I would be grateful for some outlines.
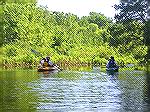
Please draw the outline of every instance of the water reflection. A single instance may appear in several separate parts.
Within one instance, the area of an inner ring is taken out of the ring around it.
[[[93,71],[95,72],[72,72],[72,76],[74,73],[77,77],[77,75],[83,76],[78,79],[74,80],[67,80],[63,78],[58,78],[54,76],[56,75],[51,75],[48,77],[41,77],[41,79],[36,82],[33,82],[29,84],[33,89],[39,93],[38,96],[39,104],[37,108],[38,109],[47,109],[55,111],[80,111],[81,109],[85,111],[89,111],[104,110],[102,111],[109,110],[115,110],[120,108],[121,106],[121,97],[120,99],[121,92],[118,83],[114,83],[111,81],[115,79],[114,78],[112,79],[111,77],[104,73],[100,73]],[[60,73],[58,74],[62,74],[64,73]]]
[[[150,71],[147,70],[145,75],[146,77],[146,84],[144,89],[145,95],[144,99],[146,108],[145,111],[146,111],[150,110]]]
[[[124,71],[124,72],[120,74],[119,72],[119,85],[121,89],[122,93],[121,97],[122,101],[122,109],[128,111],[143,111],[145,108],[143,101],[144,103],[144,92],[143,94],[145,83],[145,78],[142,74],[144,73],[140,71]]]
[[[0,71],[0,86],[1,90],[0,99],[0,107],[1,111],[15,110],[22,111],[35,110],[36,105],[35,104],[37,98],[32,94],[36,92],[34,92],[30,93],[29,90],[28,86],[25,84],[27,83],[37,79],[37,77],[32,74],[34,72],[22,71]]]
[[[50,71],[38,72],[38,73],[40,76],[45,77],[45,78],[58,73],[60,71],[58,70],[52,70],[54,71]]]
[[[0,108],[4,110],[8,109],[14,111],[12,110],[27,111],[35,111],[39,110],[40,111],[44,110],[60,112],[74,111],[78,112],[79,111],[92,111],[113,112],[120,111],[118,112],[127,111],[146,111],[150,110],[149,107],[150,98],[149,85],[149,71],[146,76],[145,73],[140,71],[132,71],[128,70],[123,72],[119,72],[114,74],[104,73],[106,72],[101,72],[99,67],[93,69],[90,71],[85,70],[79,71],[73,70],[64,70],[59,72],[53,71],[54,72],[39,73],[31,71],[16,71],[12,72],[7,71],[0,74],[0,87],[4,89],[1,91],[0,98],[2,102],[0,102]]]

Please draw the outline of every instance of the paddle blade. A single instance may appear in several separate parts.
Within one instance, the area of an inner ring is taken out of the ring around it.
[[[35,50],[31,49],[31,53],[32,52],[38,55],[42,56],[43,55]]]

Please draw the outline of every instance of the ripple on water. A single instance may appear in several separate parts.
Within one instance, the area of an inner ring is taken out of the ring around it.
[[[110,112],[116,111],[133,110],[142,110],[143,107],[142,102],[143,89],[139,89],[139,84],[135,83],[136,79],[138,79],[143,80],[144,78],[139,76],[133,77],[132,78],[133,81],[129,82],[129,80],[121,80],[117,77],[119,76],[112,75],[108,75],[104,73],[90,72],[77,72],[83,75],[82,76],[81,78],[77,80],[68,80],[61,78],[57,78],[51,77],[43,78],[43,77],[39,80],[29,83],[29,85],[32,89],[32,91],[36,91],[38,98],[38,104],[37,109],[46,109],[54,111],[77,111],[77,112],[82,110],[85,111],[98,111],[98,110]],[[143,84],[140,84],[140,88],[143,88]],[[137,109],[133,107],[139,106],[138,109]],[[127,75],[126,78],[130,78]],[[139,93],[139,95],[136,94]]]
[[[33,87],[33,91],[34,89],[38,94],[38,109],[48,109],[58,111],[64,111],[72,109],[73,110],[79,110],[83,109],[86,110],[90,110],[104,108],[111,108],[118,107],[120,104],[120,99],[117,99],[118,94],[120,94],[116,91],[119,91],[117,86],[115,84],[111,84],[111,87],[107,75],[105,75],[97,74],[95,75],[87,73],[79,80],[66,80],[55,78],[50,78],[52,77],[46,78],[42,78],[36,82],[33,82],[29,84],[29,85]],[[114,89],[115,91],[115,92],[113,91]]]

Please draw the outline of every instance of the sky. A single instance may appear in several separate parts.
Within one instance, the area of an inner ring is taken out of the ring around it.
[[[87,16],[89,15],[89,12],[94,12],[101,13],[108,17],[113,18],[115,14],[115,10],[112,6],[115,4],[119,4],[119,0],[38,0],[38,5],[47,6],[48,8],[48,10],[53,11],[57,11],[67,13],[71,13],[77,15],[78,17]]]

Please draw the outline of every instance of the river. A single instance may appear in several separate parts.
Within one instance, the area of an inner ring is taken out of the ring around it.
[[[100,67],[96,67],[91,69],[69,70],[63,70],[58,72],[56,71],[43,73],[39,73],[35,70],[26,69],[18,70],[19,69],[13,70],[6,70],[0,69],[0,108],[2,112],[13,111],[23,112],[27,111],[32,112],[44,112],[42,111],[55,112],[112,112],[145,112],[150,111],[150,73],[145,71],[131,70],[130,69],[118,72],[117,74],[109,74],[104,71],[103,72],[98,68]]]

